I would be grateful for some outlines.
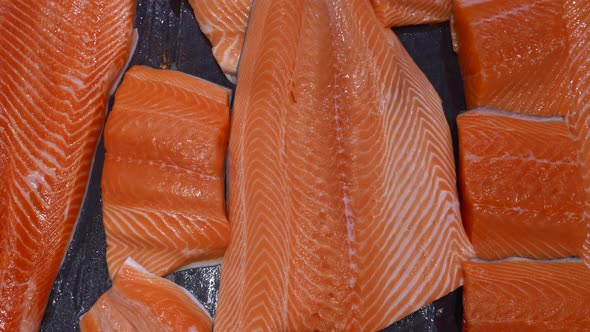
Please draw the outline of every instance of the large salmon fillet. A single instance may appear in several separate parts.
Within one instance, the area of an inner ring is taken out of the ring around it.
[[[519,259],[512,259],[497,262],[471,261],[464,264],[465,284],[463,288],[464,312],[464,331],[490,332],[564,331],[590,331],[590,269],[576,259],[547,261],[538,261]]]
[[[0,27],[2,43],[0,52],[0,161],[0,331],[33,331],[39,328],[50,290],[72,235],[84,196],[95,150],[104,119],[109,93],[127,62],[131,47],[135,2],[130,0],[60,0],[38,1],[0,1]]]
[[[453,0],[371,0],[376,14],[385,27],[398,27],[408,25],[412,25],[444,22],[450,19],[452,10]]]
[[[230,232],[225,210],[224,176],[225,160],[229,129],[229,90],[195,77],[171,70],[158,70],[136,65],[127,72],[115,96],[115,103],[107,121],[104,134],[106,151],[102,182],[104,221],[107,243],[107,262],[110,273],[113,277],[123,263],[129,256],[155,275],[165,275],[183,267],[218,264],[228,244]]]
[[[459,137],[460,169],[463,221],[476,252],[477,257],[485,259],[496,259],[514,256],[537,258],[555,258],[581,255],[581,247],[585,237],[584,204],[584,191],[579,164],[579,155],[575,141],[562,117],[535,117],[484,109],[462,113],[457,119]]]
[[[454,29],[458,46],[458,54],[464,81],[467,108],[487,107],[502,110],[533,115],[565,115],[568,111],[568,82],[567,67],[568,55],[567,36],[563,16],[563,0],[454,0]]]
[[[201,30],[207,37],[211,43],[213,54],[225,75],[232,83],[236,83],[237,69],[241,52],[251,7],[252,0],[189,0]]]
[[[169,280],[155,276],[131,259],[127,259],[115,276],[111,289],[101,296],[93,306],[80,320],[80,327],[82,332],[108,332],[112,331],[139,332],[173,332],[177,331],[200,332],[212,331],[212,318],[202,304],[187,291]]]
[[[572,84],[570,90],[570,108],[566,119],[576,139],[580,153],[581,170],[585,188],[586,240],[582,248],[581,257],[590,268],[590,220],[587,216],[590,216],[590,28],[590,1],[579,1],[569,0],[565,2],[566,10],[565,19],[567,23],[569,50],[569,71]]]
[[[391,30],[383,28],[368,1],[288,0],[257,0],[254,5],[246,39],[235,100],[229,149],[229,201],[232,238],[222,265],[220,293],[215,329],[219,331],[351,330],[372,331],[384,328],[430,302],[451,292],[462,284],[462,262],[473,253],[461,225],[450,133],[437,93],[414,63]]]

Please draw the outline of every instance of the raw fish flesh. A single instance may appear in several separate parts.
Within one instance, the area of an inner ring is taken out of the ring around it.
[[[236,83],[237,69],[244,39],[244,36],[248,22],[252,0],[189,0],[201,30],[207,37],[211,43],[214,56],[228,79],[233,83]]]
[[[465,95],[468,109],[485,107],[519,113],[542,116],[553,115],[565,115],[568,111],[568,77],[567,72],[568,50],[567,36],[563,16],[563,0],[454,0],[454,29],[459,58],[465,86]]]
[[[168,280],[153,275],[131,259],[127,259],[114,278],[112,288],[101,296],[91,309],[80,319],[80,327],[82,332],[108,332],[112,331],[139,332],[173,332],[177,331],[200,332],[212,331],[212,317],[199,301],[183,288]]]
[[[460,114],[457,119],[459,137],[460,169],[463,221],[476,252],[476,256],[483,259],[495,259],[516,256],[542,259],[579,256],[585,236],[584,208],[583,203],[584,195],[577,146],[571,133],[561,117],[536,117],[484,109],[479,109]]]
[[[219,304],[215,324],[216,331],[354,330],[371,331],[382,329],[436,299],[448,294],[462,284],[462,262],[473,253],[461,225],[450,133],[437,93],[414,63],[392,31],[383,27],[368,1],[320,0],[257,0],[254,4],[246,38],[234,105],[229,151],[229,205],[232,238],[222,266]]]
[[[590,1],[569,0],[565,1],[566,9],[565,20],[567,24],[569,51],[569,70],[571,86],[570,88],[569,111],[566,119],[576,139],[580,153],[580,160],[585,192],[584,203],[586,226],[585,232],[586,237],[581,256],[586,264],[590,267],[590,217],[590,170],[590,28]]]
[[[451,15],[453,2],[452,0],[371,0],[376,14],[385,27],[398,27],[402,26],[443,22],[449,20]]]
[[[585,212],[581,214],[586,227],[577,227],[576,241],[563,242],[563,253],[576,253],[590,266],[590,203],[590,28],[590,1],[562,0],[455,0],[454,23],[455,38],[463,74],[468,108],[483,106],[515,112],[536,115],[564,115],[566,124],[574,136],[568,150],[574,145],[579,159],[581,178],[584,185],[582,200]],[[564,234],[552,236],[541,227],[536,229],[545,233],[541,250],[545,252],[544,257],[554,257],[555,253],[547,251],[547,246],[555,248],[557,242],[561,242]],[[539,179],[566,183],[570,180],[553,173],[539,173]],[[553,142],[546,141],[545,148],[554,150],[558,155],[560,147],[550,148]],[[573,251],[571,246],[574,242],[582,245]],[[566,189],[559,194],[572,194],[571,190]],[[569,227],[560,229],[570,233]],[[564,204],[565,209],[572,208]]]
[[[104,120],[109,94],[125,66],[132,49],[135,1],[127,0],[56,0],[42,1],[21,0],[17,1],[0,1],[0,167],[0,302],[0,331],[38,331],[51,288],[62,261],[73,232],[84,197],[95,150]]]
[[[130,257],[156,275],[165,275],[179,269],[193,266],[218,264],[229,241],[229,226],[225,213],[224,170],[229,127],[229,90],[200,79],[175,71],[153,69],[136,65],[127,72],[115,96],[115,104],[108,118],[104,133],[106,153],[102,181],[104,220],[107,243],[107,262],[110,275],[114,276],[123,262]]]
[[[463,288],[464,310],[464,331],[492,332],[562,331],[590,331],[590,269],[576,259],[545,261],[538,261],[519,259],[512,259],[494,262],[472,261],[464,263],[465,277],[465,284]]]

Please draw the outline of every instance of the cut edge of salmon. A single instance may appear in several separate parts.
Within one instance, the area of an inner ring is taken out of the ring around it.
[[[530,115],[518,113],[486,107],[479,107],[460,113],[457,117],[465,117],[487,115],[499,116],[517,119],[528,121],[537,122],[564,122],[564,116],[560,115],[544,116],[540,116]]]
[[[157,69],[143,65],[134,65],[124,74],[136,77],[141,77],[147,80],[164,84],[177,88],[183,89],[191,93],[197,94],[203,97],[214,101],[221,104],[229,104],[229,98],[232,92],[232,90],[219,84],[215,83],[194,75],[175,70],[167,70]],[[160,71],[165,71],[167,76],[172,76],[171,78],[162,76]],[[184,83],[188,81],[185,85]]]
[[[512,256],[513,257],[508,257],[500,259],[494,260],[489,260],[476,257],[470,258],[466,263],[472,262],[479,263],[492,264],[506,262],[520,262],[543,263],[578,263],[582,262],[582,259],[578,257],[568,257],[548,259],[537,259],[524,257]]]
[[[129,55],[127,61],[125,65],[121,71],[120,74],[114,82],[109,92],[109,96],[113,96],[115,94],[116,90],[120,84],[126,72],[130,67],[131,62],[135,53],[139,40],[139,33],[137,28],[135,28],[132,33],[130,43],[130,50]]]
[[[590,48],[590,31],[588,27],[590,23],[590,1],[564,0],[565,8],[564,18],[566,25],[569,49],[569,68],[570,77],[573,87],[570,102],[571,108],[567,120],[573,133],[577,138],[581,156],[582,164],[584,168],[583,177],[586,189],[585,202],[585,208],[587,224],[585,241],[582,246],[584,263],[590,268],[590,154],[590,76],[586,74],[590,69],[590,56],[588,52]]]
[[[451,16],[453,1],[451,0],[434,1],[430,0],[417,0],[413,7],[409,4],[407,0],[402,4],[398,4],[396,0],[371,0],[373,7],[377,16],[386,28],[392,28],[413,25],[430,24],[441,23],[449,20]]]
[[[223,257],[220,257],[220,258],[201,261],[196,262],[188,264],[180,267],[173,272],[177,272],[195,268],[200,268],[216,266],[221,265],[223,262]]]

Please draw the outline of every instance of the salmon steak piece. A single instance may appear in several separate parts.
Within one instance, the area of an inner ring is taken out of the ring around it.
[[[569,66],[568,71],[571,83],[570,94],[570,108],[566,120],[578,144],[583,182],[585,190],[584,203],[585,216],[590,216],[590,28],[590,1],[566,0],[565,5],[566,11],[565,18],[567,25],[569,49]],[[582,252],[581,256],[586,264],[590,267],[590,218],[586,217],[585,242],[582,247]]]
[[[427,24],[444,22],[449,20],[452,12],[453,0],[371,0],[376,14],[385,27],[399,27],[409,25]]]
[[[223,72],[231,83],[236,83],[237,70],[251,8],[252,0],[188,0],[193,9],[195,16],[201,30],[211,42],[213,54]]]
[[[204,306],[185,289],[166,279],[154,275],[132,260],[128,258],[117,272],[110,290],[103,294],[93,306],[80,320],[80,327],[82,332],[111,332],[119,331],[134,332],[173,332],[177,331],[200,332],[212,331],[212,318]]]
[[[222,263],[220,291],[215,323],[215,331],[300,331],[327,330],[378,331],[462,285],[462,263],[473,253],[461,224],[450,132],[443,112],[440,98],[391,30],[383,27],[369,1],[274,0],[254,2],[245,43],[234,104],[229,147],[229,218],[231,225],[231,241]]]
[[[457,119],[458,126],[460,163],[459,167],[463,222],[476,252],[476,257],[484,259],[497,259],[516,256],[542,259],[579,256],[585,235],[584,206],[584,191],[579,164],[579,155],[573,135],[561,117],[536,117],[484,109],[479,109],[460,114]]]
[[[218,264],[228,244],[230,232],[225,210],[224,178],[225,158],[229,128],[229,90],[192,76],[172,70],[159,70],[135,65],[126,74],[115,96],[115,103],[107,121],[104,134],[106,151],[102,181],[103,210],[107,244],[106,257],[110,275],[114,276],[121,265],[130,257],[156,275],[165,275],[182,268]]]
[[[484,107],[537,116],[565,115],[568,111],[568,40],[563,14],[563,0],[454,0],[453,27],[465,89],[465,96],[468,109]]]
[[[51,288],[71,239],[85,194],[95,151],[106,113],[108,96],[129,59],[134,38],[133,29],[135,0],[101,0],[69,1],[59,0],[37,1],[23,0],[19,1],[0,1],[0,27],[2,43],[0,50],[0,310],[0,331],[37,331],[40,326]]]
[[[464,264],[465,282],[463,289],[464,317],[463,331],[491,332],[564,331],[590,331],[590,269],[577,259],[568,259],[545,261],[538,261],[522,259],[511,259],[493,262],[472,260]]]

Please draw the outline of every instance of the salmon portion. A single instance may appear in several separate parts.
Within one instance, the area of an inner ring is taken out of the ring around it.
[[[449,20],[452,12],[453,0],[371,0],[376,14],[385,27],[397,27],[409,25],[436,23],[444,22]]]
[[[384,328],[430,302],[451,292],[462,284],[462,262],[473,253],[461,225],[450,133],[437,93],[414,63],[391,30],[383,28],[369,2],[314,0],[255,1],[246,39],[235,100],[229,149],[229,201],[232,238],[222,264],[220,294],[215,325],[216,331],[274,331],[347,330],[374,331]]]
[[[104,134],[106,153],[102,181],[103,210],[107,244],[107,262],[110,274],[114,276],[123,262],[130,257],[156,275],[165,275],[183,267],[218,264],[229,241],[229,226],[225,213],[224,167],[229,127],[229,90],[200,79],[175,71],[158,70],[136,65],[129,70],[115,96],[115,104],[107,122]]]
[[[576,139],[580,153],[582,176],[585,189],[585,210],[586,216],[590,215],[590,73],[590,22],[590,2],[584,1],[567,0],[565,4],[566,8],[565,20],[567,24],[569,51],[569,72],[572,85],[570,89],[570,108],[566,120]],[[581,257],[590,268],[590,219],[586,218],[586,239],[583,245]]]
[[[189,0],[201,30],[207,37],[211,43],[213,54],[218,63],[228,79],[235,84],[236,82],[237,69],[244,40],[244,36],[249,18],[252,0]]]
[[[468,109],[485,107],[532,115],[565,115],[568,110],[568,86],[567,63],[568,55],[567,36],[563,17],[563,0],[454,0],[454,25],[455,39],[465,87],[465,95]]]
[[[39,328],[51,288],[69,244],[84,197],[94,154],[106,112],[108,95],[128,60],[132,43],[135,2],[130,0],[42,1],[0,1],[0,27],[2,43],[0,52],[0,161],[0,331],[33,331]]]
[[[82,332],[107,332],[111,331],[142,332],[173,332],[178,331],[201,332],[212,331],[212,318],[202,304],[187,291],[169,280],[157,277],[132,260],[128,258],[119,270],[114,279],[112,288],[100,297],[93,307],[80,319],[80,327]]]
[[[578,260],[535,261],[520,259],[513,259],[496,262],[470,261],[464,264],[465,282],[463,289],[464,311],[464,331],[492,332],[509,331],[590,331],[590,269]]]
[[[485,259],[497,259],[514,256],[537,258],[541,259],[578,256],[585,236],[584,209],[583,201],[584,197],[578,153],[574,139],[561,117],[534,117],[482,109],[463,113],[457,119],[459,136],[460,164],[463,221],[475,249],[477,257]]]

